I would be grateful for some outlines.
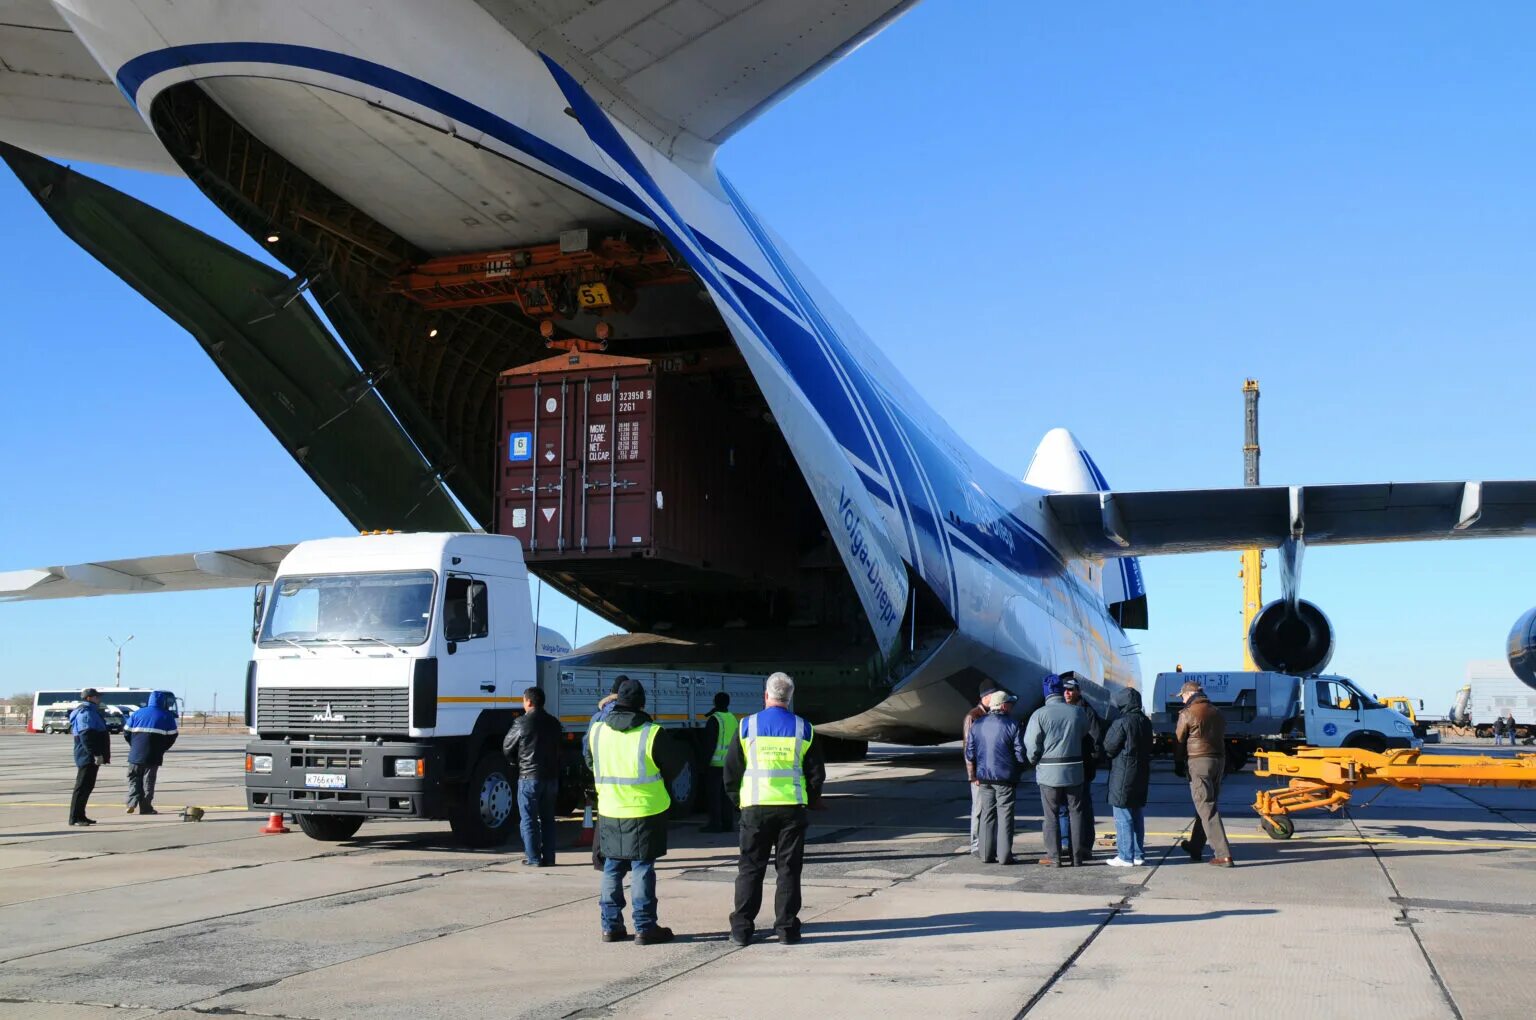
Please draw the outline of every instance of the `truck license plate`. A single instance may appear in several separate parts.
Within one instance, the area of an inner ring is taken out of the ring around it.
[[[306,773],[305,778],[305,784],[306,788],[329,789],[345,789],[347,777],[343,774],[326,774]]]

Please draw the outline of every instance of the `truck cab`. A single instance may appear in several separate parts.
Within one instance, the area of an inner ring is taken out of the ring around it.
[[[292,813],[307,834],[320,839],[347,839],[368,818],[447,818],[461,841],[489,846],[507,839],[516,821],[513,774],[501,752],[501,741],[521,709],[520,694],[537,683],[536,636],[520,545],[515,539],[479,534],[378,534],[300,543],[284,558],[272,586],[258,596],[246,690],[246,721],[254,738],[246,750],[247,805],[256,810]]]

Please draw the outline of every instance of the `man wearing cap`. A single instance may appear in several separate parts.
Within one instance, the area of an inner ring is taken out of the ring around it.
[[[1044,866],[1067,865],[1073,863],[1087,863],[1091,860],[1090,835],[1085,829],[1083,815],[1083,745],[1088,733],[1088,722],[1084,712],[1063,700],[1064,683],[1060,676],[1051,673],[1041,681],[1046,702],[1030,717],[1024,736],[1024,746],[1029,759],[1034,766],[1042,807],[1042,832],[1046,855],[1038,862]],[[1070,821],[1070,857],[1059,861],[1060,846],[1057,813],[1062,802],[1066,804]]]
[[[979,846],[978,825],[978,788],[974,762],[965,753],[964,749],[969,738],[973,725],[987,714],[988,710],[985,703],[988,695],[999,688],[991,679],[983,679],[979,686],[978,703],[969,710],[963,720],[962,743],[962,756],[965,760],[971,809],[970,813],[969,844],[965,850],[956,852],[968,852],[974,856],[978,853]]]
[[[993,690],[984,699],[989,713],[974,724],[966,739],[966,757],[969,767],[974,770],[977,807],[978,857],[983,863],[1014,864],[1012,851],[1015,828],[1014,802],[1020,769],[1027,761],[1020,729],[1009,713],[1009,707],[1017,698],[1005,690]]]
[[[705,793],[709,821],[700,831],[706,833],[726,833],[734,830],[734,814],[726,795],[724,780],[724,766],[730,743],[734,738],[738,720],[729,710],[731,696],[724,691],[713,694],[713,707],[705,727],[705,743],[711,755],[705,778]]]
[[[1181,687],[1180,696],[1186,706],[1179,715],[1174,737],[1176,745],[1182,748],[1187,761],[1187,773],[1196,816],[1190,838],[1179,843],[1193,861],[1200,861],[1208,840],[1215,856],[1207,863],[1219,867],[1233,867],[1231,852],[1217,804],[1225,768],[1225,719],[1209,700],[1199,682],[1188,679]]]
[[[1090,857],[1094,839],[1096,826],[1092,784],[1097,772],[1098,760],[1106,730],[1106,724],[1085,700],[1082,688],[1083,677],[1074,671],[1068,671],[1061,674],[1063,685],[1063,697],[1067,704],[1077,707],[1084,713],[1088,723],[1088,732],[1083,745],[1084,779],[1083,784],[1083,821]],[[1067,841],[1068,820],[1064,810],[1061,822],[1063,842]]]
[[[96,823],[85,815],[86,805],[95,785],[99,766],[110,762],[110,740],[106,721],[99,708],[100,696],[95,688],[85,688],[82,692],[82,701],[69,715],[70,730],[73,735],[74,751],[77,774],[72,797],[68,824],[72,826],[88,826]]]
[[[585,755],[594,776],[598,802],[598,849],[604,861],[599,900],[602,942],[628,941],[623,919],[623,877],[630,873],[636,944],[646,945],[671,942],[673,931],[658,924],[655,861],[667,853],[667,812],[672,802],[666,785],[681,773],[687,762],[687,752],[644,710],[646,695],[640,683],[626,677],[618,684],[611,712],[589,732]]]
[[[776,868],[775,929],[782,946],[800,942],[801,883],[808,804],[819,799],[825,771],[811,724],[791,711],[795,685],[787,673],[775,672],[766,679],[763,710],[742,720],[729,747],[724,768],[726,793],[741,810],[738,869],[733,910],[729,920],[731,942],[742,947],[751,943],[762,898],[762,886],[770,855]]]

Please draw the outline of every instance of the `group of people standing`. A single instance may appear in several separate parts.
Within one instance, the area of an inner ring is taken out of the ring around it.
[[[1033,767],[1040,797],[1044,854],[1037,862],[1046,867],[1082,866],[1093,862],[1094,814],[1091,785],[1100,759],[1109,761],[1108,797],[1116,826],[1116,855],[1106,863],[1119,868],[1145,865],[1145,808],[1148,798],[1154,732],[1137,690],[1128,687],[1115,693],[1112,703],[1116,713],[1107,725],[1082,698],[1082,677],[1069,672],[1049,675],[1042,680],[1043,703],[1022,729],[1010,713],[1017,696],[985,680],[980,688],[980,704],[965,716],[963,735],[972,806],[970,852],[984,863],[1014,864],[1015,792],[1024,768]],[[1213,866],[1232,866],[1231,853],[1216,804],[1224,767],[1224,720],[1196,683],[1186,682],[1180,695],[1185,703],[1174,737],[1186,763],[1197,817],[1190,838],[1179,844],[1193,860],[1201,860],[1207,841],[1214,851]]]
[[[777,873],[774,930],[781,945],[800,941],[801,877],[809,806],[819,798],[825,771],[811,724],[793,712],[794,682],[786,673],[775,673],[766,679],[763,710],[740,719],[730,712],[730,696],[717,693],[705,730],[711,757],[703,778],[710,819],[703,832],[738,831],[739,851],[729,938],[738,946],[750,945],[754,938],[770,859]],[[651,945],[673,941],[676,933],[659,922],[656,862],[668,853],[669,816],[674,786],[690,761],[690,747],[646,712],[646,692],[639,682],[621,674],[590,720],[583,751],[596,795],[597,819],[593,863],[602,873],[599,895],[600,941]],[[524,712],[505,739],[504,754],[519,767],[519,797],[525,864],[540,867],[554,864],[554,793],[559,767],[560,722],[544,711],[544,692],[532,687],[524,695]],[[625,878],[629,879],[634,932],[625,929]]]

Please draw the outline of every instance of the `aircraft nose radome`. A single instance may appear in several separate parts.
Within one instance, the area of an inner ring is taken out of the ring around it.
[[[1063,492],[1093,492],[1102,488],[1096,482],[1080,443],[1067,428],[1057,427],[1048,431],[1038,445],[1023,480],[1025,484],[1050,491]]]

